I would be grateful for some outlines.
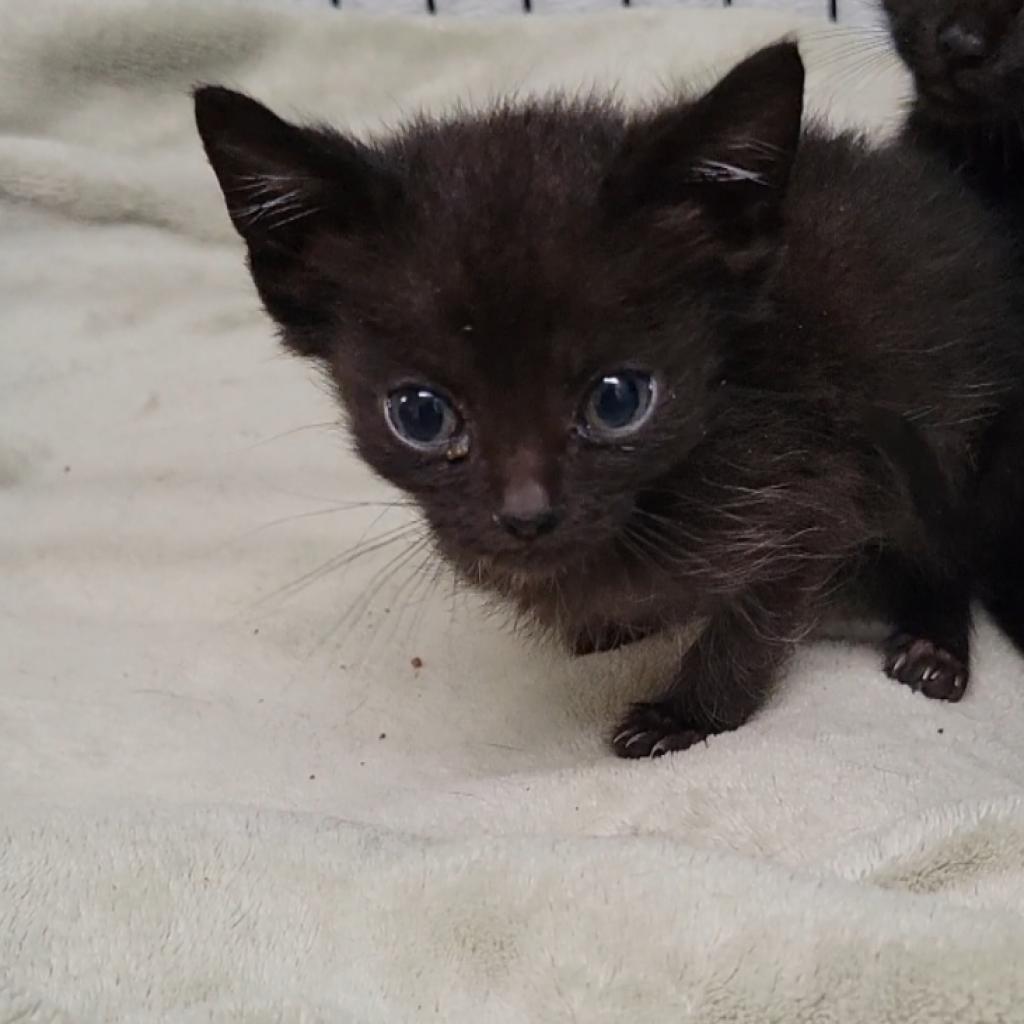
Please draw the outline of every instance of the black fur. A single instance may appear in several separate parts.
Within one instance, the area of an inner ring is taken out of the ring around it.
[[[632,709],[613,735],[623,757],[656,756],[741,725],[763,704],[793,647],[815,626],[837,589],[857,584],[907,640],[886,655],[892,674],[931,695],[959,700],[967,681],[969,608],[962,598],[985,486],[998,487],[999,444],[993,429],[1019,399],[1024,371],[1016,265],[997,223],[937,162],[908,150],[872,151],[861,139],[801,127],[804,70],[796,46],[782,43],[751,56],[702,99],[680,101],[648,114],[629,114],[609,101],[551,99],[416,123],[388,138],[363,144],[323,129],[292,127],[246,97],[213,87],[195,93],[198,127],[236,226],[247,243],[254,280],[288,347],[318,359],[333,375],[361,457],[420,504],[442,554],[456,569],[586,653],[703,617],[707,626],[656,700]],[[651,374],[656,384],[653,412],[632,434],[601,442],[582,417],[595,379],[626,372]],[[403,444],[385,422],[386,397],[408,384],[431,389],[455,410],[450,444],[429,452]],[[528,508],[544,529],[510,530]],[[995,538],[1006,524],[984,521]]]

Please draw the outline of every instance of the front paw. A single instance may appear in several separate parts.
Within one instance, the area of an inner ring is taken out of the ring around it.
[[[968,669],[961,660],[931,641],[906,634],[898,634],[888,642],[886,651],[885,670],[890,677],[922,693],[929,698],[954,702],[959,701],[964,695],[968,680]]]
[[[635,703],[617,730],[611,743],[616,754],[625,759],[656,758],[673,751],[681,751],[706,740],[709,732],[694,727],[680,717],[670,703]]]

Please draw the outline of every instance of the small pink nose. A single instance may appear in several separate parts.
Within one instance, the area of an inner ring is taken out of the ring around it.
[[[533,478],[515,482],[506,489],[500,510],[494,517],[495,521],[511,534],[521,539],[533,539],[552,530],[558,523],[561,517],[558,511],[552,507],[550,496],[546,488]]]

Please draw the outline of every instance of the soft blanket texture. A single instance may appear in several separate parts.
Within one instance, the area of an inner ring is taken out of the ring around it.
[[[804,649],[772,705],[744,730],[655,763],[616,762],[603,741],[622,705],[645,690],[678,643],[669,637],[622,653],[573,661],[510,635],[399,542],[330,572],[332,557],[402,524],[403,509],[346,504],[390,498],[347,452],[331,401],[304,365],[277,354],[193,131],[187,88],[200,79],[247,87],[282,108],[363,129],[460,98],[480,102],[503,90],[603,83],[641,97],[687,73],[723,65],[788,27],[774,17],[706,11],[481,22],[379,21],[211,5],[51,1],[0,6],[0,665],[0,1022],[198,1021],[773,1022],[1024,1022],[1024,679],[1020,659],[982,623],[973,691],[959,707],[932,704],[883,678],[878,650],[833,639]],[[813,101],[841,121],[892,122],[905,82],[891,64],[859,74],[863,53],[813,27],[806,32]]]

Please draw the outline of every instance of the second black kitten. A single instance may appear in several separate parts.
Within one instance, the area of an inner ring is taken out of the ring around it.
[[[997,213],[1017,247],[1020,273],[1024,279],[1024,3],[1020,0],[882,0],[897,49],[915,78],[915,97],[903,134],[904,142],[939,156]],[[972,568],[973,587],[1004,630],[1024,652],[1024,480],[1024,411],[1017,404],[1003,411],[984,456],[984,491],[977,504],[984,512],[975,529],[976,561]]]
[[[801,129],[804,71],[796,46],[780,43],[741,63],[705,96],[632,115],[609,101],[538,101],[413,125],[369,144],[326,129],[291,125],[248,97],[211,86],[195,93],[198,127],[262,299],[289,349],[316,360],[332,377],[362,459],[418,502],[441,554],[464,578],[498,595],[581,652],[615,645],[701,617],[707,625],[653,700],[633,707],[614,732],[614,748],[624,757],[657,756],[741,725],[763,704],[794,646],[817,624],[838,587],[860,584],[896,630],[885,664],[893,676],[933,697],[959,700],[967,683],[973,538],[1005,529],[987,510],[999,507],[1001,416],[1020,401],[1024,373],[1020,289],[1015,262],[994,219],[938,163],[910,150],[872,151],[861,139]]]
[[[1021,0],[882,0],[897,49],[915,79],[916,94],[904,133],[912,142],[937,152],[987,200],[1004,214],[1024,244],[1024,17]]]

